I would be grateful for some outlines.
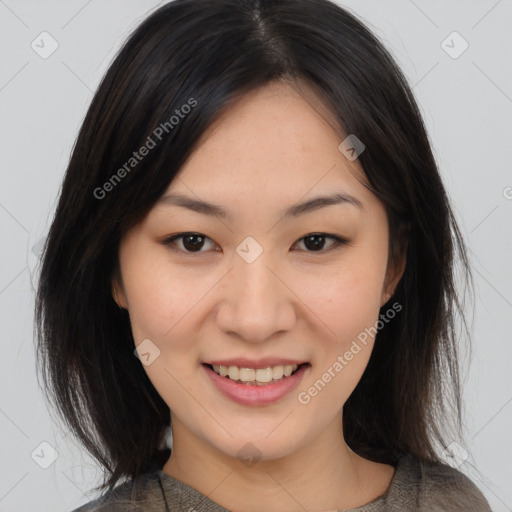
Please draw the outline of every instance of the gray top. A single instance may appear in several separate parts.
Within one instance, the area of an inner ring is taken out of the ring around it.
[[[405,455],[399,460],[391,483],[386,493],[367,504],[350,510],[354,512],[406,512],[410,511],[439,512],[492,512],[487,501],[471,480],[459,471],[446,465],[427,462],[411,455]],[[103,496],[71,512],[230,512],[195,489],[159,470],[153,470],[121,484]]]

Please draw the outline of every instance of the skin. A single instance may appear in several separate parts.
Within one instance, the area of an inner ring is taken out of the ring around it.
[[[351,162],[337,149],[342,139],[329,120],[325,108],[306,87],[304,95],[286,83],[274,83],[245,95],[210,128],[167,191],[218,204],[232,215],[224,220],[164,202],[157,203],[144,220],[125,235],[120,246],[120,278],[112,281],[117,303],[128,310],[136,345],[149,338],[161,353],[145,370],[155,387],[172,411],[173,451],[162,471],[207,495],[212,500],[233,511],[254,512],[258,510],[321,511],[358,507],[386,492],[394,473],[394,467],[369,461],[355,454],[345,443],[342,428],[342,407],[362,376],[373,346],[373,338],[307,405],[299,402],[296,395],[312,386],[364,329],[376,324],[381,306],[388,300],[403,273],[404,261],[388,265],[388,221],[384,206],[364,185],[365,177],[357,160]],[[241,405],[227,399],[212,384],[200,363],[228,357],[260,358],[268,356],[287,357],[311,363],[298,388],[277,402],[262,406]],[[363,208],[346,203],[324,207],[294,218],[284,218],[281,211],[290,206],[336,190],[358,198]],[[181,238],[170,245],[161,243],[173,234],[195,232],[207,236],[199,252],[188,252]],[[236,247],[248,236],[252,236],[264,250],[250,265],[236,253]],[[312,233],[334,234],[349,241],[335,248],[329,237],[320,251],[312,250],[303,237]],[[249,442],[260,458],[254,465],[245,464],[237,453]]]

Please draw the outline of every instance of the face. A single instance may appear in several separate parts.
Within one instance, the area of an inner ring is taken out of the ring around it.
[[[261,458],[269,460],[284,456],[311,442],[333,423],[366,367],[374,341],[371,329],[379,318],[379,310],[400,277],[388,265],[388,223],[384,206],[364,185],[365,178],[357,161],[349,161],[338,148],[342,139],[321,114],[321,106],[311,95],[307,100],[292,87],[281,83],[267,86],[245,96],[217,121],[144,221],[127,233],[120,245],[121,278],[115,284],[119,304],[128,309],[136,345],[144,346],[145,372],[170,408],[174,424],[223,455],[237,457],[243,446],[256,446]],[[282,374],[287,365],[298,364],[297,372],[288,377]],[[237,380],[264,381],[273,378],[270,383],[243,384]],[[227,377],[216,375],[208,365],[215,365],[217,371],[229,372]]]

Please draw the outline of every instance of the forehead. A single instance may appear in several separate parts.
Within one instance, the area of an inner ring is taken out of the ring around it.
[[[302,87],[300,91],[289,84],[280,82],[271,84],[246,94],[218,118],[201,139],[197,147],[168,188],[167,192],[179,192],[212,198],[222,202],[238,201],[246,205],[249,199],[252,203],[272,203],[278,205],[292,203],[310,194],[335,190],[365,197],[370,192],[360,183],[367,181],[358,161],[349,161],[338,148],[344,135],[334,122],[332,114],[309,89]]]

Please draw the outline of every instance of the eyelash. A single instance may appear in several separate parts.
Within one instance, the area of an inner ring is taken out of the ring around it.
[[[194,232],[186,232],[173,235],[163,240],[161,243],[170,249],[175,252],[193,255],[202,253],[207,251],[198,250],[200,251],[188,251],[185,249],[179,249],[175,246],[177,241],[187,236],[196,236],[201,237],[205,240],[209,240],[213,242],[210,238],[200,233]],[[316,236],[334,241],[329,248],[316,251],[304,251],[313,254],[320,254],[330,252],[340,247],[341,246],[349,244],[349,241],[333,234],[314,232],[301,237],[297,242],[302,241],[311,236]]]

